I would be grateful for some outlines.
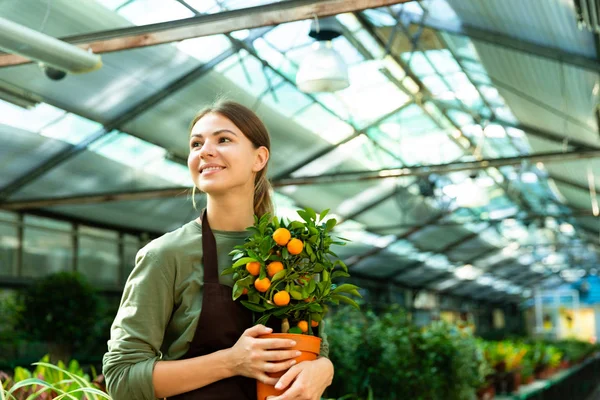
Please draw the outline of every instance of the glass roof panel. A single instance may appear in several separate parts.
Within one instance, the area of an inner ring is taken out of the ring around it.
[[[315,40],[308,35],[310,30],[311,20],[303,20],[279,25],[274,29],[266,34],[265,34],[264,39],[276,49],[281,52],[285,52],[292,48],[312,43]]]
[[[243,57],[240,51],[240,60],[222,74],[238,86],[254,96],[259,96],[268,89],[276,85],[281,82],[281,77],[275,75],[272,71],[264,67],[255,57],[248,55]]]
[[[343,121],[325,110],[320,105],[312,104],[294,117],[294,120],[300,123],[324,139],[331,143],[337,143],[351,135],[354,131],[353,127]]]
[[[304,94],[300,92],[293,86],[287,82],[283,82],[275,87],[276,98],[270,93],[269,93],[262,97],[261,102],[271,107],[287,117],[291,117],[303,109],[312,104],[312,100]],[[260,104],[257,109],[260,110]]]
[[[332,151],[318,158],[299,169],[292,174],[294,177],[319,175],[325,173],[330,173],[344,171],[353,171],[376,170],[398,167],[400,163],[390,155],[378,147],[364,135],[361,135],[341,145]]]
[[[124,5],[118,9],[118,13],[136,25],[144,25],[187,18],[193,17],[195,14],[190,10],[180,3],[174,0],[135,0]]]
[[[183,40],[177,43],[176,45],[179,50],[191,56],[204,63],[206,63],[213,59],[230,48],[230,41],[225,35],[210,35],[212,36],[207,36]]]
[[[102,124],[83,118],[73,114],[68,114],[56,122],[49,125],[41,130],[40,134],[44,136],[64,141],[74,145],[79,143],[88,137],[102,129]]]
[[[0,99],[0,123],[33,132],[37,132],[46,126],[63,117],[66,113],[65,111],[44,103],[40,103],[31,109],[26,109]]]
[[[126,165],[140,171],[158,176],[169,182],[186,186],[191,186],[191,180],[187,167],[167,159],[167,151],[163,148],[149,143],[124,133],[118,132],[112,132],[103,139],[91,145],[89,149],[105,157],[113,160],[123,165]]]
[[[384,115],[398,108],[409,101],[409,96],[404,93],[393,83],[388,80],[377,68],[376,63],[371,62],[368,62],[349,67],[349,74],[351,85],[347,89],[337,92],[337,96],[346,104],[353,122],[359,127],[363,127]],[[387,100],[385,102],[377,101],[383,98]]]

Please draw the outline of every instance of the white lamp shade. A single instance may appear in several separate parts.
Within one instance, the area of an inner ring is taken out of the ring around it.
[[[301,62],[296,78],[296,82],[298,89],[306,93],[325,92],[333,92],[349,87],[348,70],[346,64],[339,54],[334,50],[330,41],[318,41],[313,44],[313,49]]]
[[[469,179],[458,186],[461,188],[457,194],[456,200],[456,204],[461,207],[472,208],[483,207],[489,204],[490,200],[489,195],[485,187],[479,186],[476,180]]]

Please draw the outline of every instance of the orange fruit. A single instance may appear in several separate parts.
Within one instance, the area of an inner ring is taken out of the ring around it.
[[[269,263],[267,267],[267,272],[270,277],[272,277],[276,274],[284,269],[284,267],[282,263],[278,261],[274,261],[270,263]]]
[[[288,292],[284,290],[283,290],[276,293],[273,298],[273,302],[278,306],[285,306],[289,304],[290,300],[290,296]]]
[[[271,284],[270,279],[266,277],[262,279],[258,278],[257,278],[254,283],[255,288],[260,292],[264,293],[268,290]]]
[[[246,288],[244,288],[242,294],[242,295],[246,295],[248,293],[248,289]]]
[[[293,255],[297,255],[301,253],[303,249],[303,242],[299,239],[294,238],[290,240],[287,244],[287,249],[289,253]]]
[[[303,320],[303,321],[298,322],[297,326],[300,328],[303,333],[309,332],[308,331],[308,322]]]
[[[312,297],[304,299],[304,302],[308,303],[313,301],[314,299],[314,297]]]
[[[275,231],[272,237],[277,244],[281,246],[285,246],[290,240],[291,239],[291,235],[290,231],[285,228],[280,228],[276,230]]]
[[[246,269],[250,274],[255,276],[260,274],[260,263],[255,261],[254,261],[246,264]]]
[[[311,326],[314,327],[318,327],[319,323],[318,321],[312,320],[311,321]]]

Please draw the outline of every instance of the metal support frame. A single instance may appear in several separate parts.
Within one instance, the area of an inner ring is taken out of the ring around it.
[[[455,26],[451,26],[440,21],[428,20],[422,22],[420,16],[404,13],[408,18],[410,24],[419,24],[439,32],[468,37],[472,40],[481,42],[524,53],[533,56],[539,57],[550,61],[562,63],[595,72],[600,72],[600,62],[596,59],[583,56],[576,53],[568,52],[556,47],[547,46],[525,40],[525,39],[513,37],[505,34],[463,24],[461,28]]]
[[[399,57],[393,56],[394,59],[417,84],[426,97],[432,97],[431,93],[430,93],[421,81]],[[370,25],[369,21],[357,12],[357,16],[363,25],[381,45],[382,40],[374,29]],[[461,127],[456,124],[443,108],[441,108],[442,113],[455,128],[460,131],[464,139],[469,143],[468,150],[472,151],[473,146],[469,139],[461,132]],[[515,199],[516,203],[521,205],[521,207],[527,211],[530,211],[530,207],[525,198],[521,194]],[[401,21],[399,21],[396,15],[390,11],[390,15],[394,16],[402,29],[403,29],[406,35],[409,36],[408,30]],[[498,182],[495,182],[506,191],[507,196],[512,197],[510,192],[507,189],[505,185]],[[444,77],[439,73],[433,64],[430,65],[436,72],[441,79],[445,81]],[[461,108],[466,107],[461,102],[460,104]],[[468,108],[465,112],[469,113]],[[418,43],[415,47],[418,49]],[[427,55],[423,53],[426,59]]]
[[[454,172],[476,170],[509,165],[519,165],[525,160],[533,163],[540,161],[547,163],[584,159],[594,157],[600,157],[600,150],[593,150],[589,151],[580,151],[532,154],[527,156],[501,158],[423,166],[405,167],[393,169],[340,172],[310,176],[306,176],[275,180],[271,183],[273,187],[327,184],[345,182],[355,182],[371,180],[387,179],[395,177],[422,176],[427,176],[431,174],[446,174]],[[141,190],[125,192],[114,192],[99,194],[74,196],[63,198],[43,198],[24,200],[0,202],[0,208],[11,210],[33,209],[45,207],[72,204],[87,204],[114,201],[172,197],[184,194],[188,187],[173,187],[172,188]],[[576,210],[577,215],[586,216],[585,210]],[[512,217],[489,221],[492,222],[499,222]],[[532,219],[541,218],[533,214]],[[45,163],[40,169],[47,168]],[[16,183],[4,189],[6,191]],[[20,179],[24,182],[27,176]]]
[[[380,124],[403,110],[413,103],[409,101],[398,108],[384,115],[363,128],[355,131],[352,135],[335,144],[330,145],[323,149],[309,156],[305,159],[286,169],[274,177],[272,181],[276,181],[291,177],[294,172],[323,156],[328,154],[336,149],[343,144],[347,143],[363,134],[368,136],[367,133],[369,129],[376,127]]]
[[[452,212],[445,212],[431,218],[423,224],[416,226],[404,233],[400,235],[395,235],[394,239],[391,244],[401,240],[406,239],[415,233],[427,227],[450,214]],[[375,247],[362,254],[353,256],[346,260],[346,264],[349,268],[357,264],[363,260],[367,258],[371,257],[379,253],[385,249],[385,247]]]
[[[77,45],[83,49],[90,50],[97,54],[175,42],[187,39],[205,36],[228,33],[238,30],[257,28],[319,17],[324,17],[371,8],[375,8],[407,2],[414,0],[357,0],[353,1],[339,0],[289,0],[264,5],[171,21],[139,26],[135,26],[60,38],[65,42]],[[10,54],[0,55],[0,67],[23,64],[31,61],[23,57]]]
[[[219,55],[212,60],[199,66],[182,76],[176,79],[161,90],[156,92],[128,109],[120,115],[105,124],[102,129],[86,138],[81,142],[60,152],[24,174],[0,190],[0,202],[4,201],[21,188],[50,171],[54,168],[78,154],[84,151],[93,143],[104,137],[109,133],[137,117],[145,112],[171,95],[212,70],[215,66],[235,53],[237,49],[232,47]],[[266,33],[270,28],[266,28],[255,32],[247,40],[250,42]]]
[[[445,246],[441,249],[434,251],[437,253],[444,254],[461,245],[465,243],[478,237],[480,233],[489,228],[491,226],[488,226],[478,232],[472,232],[462,237],[457,240],[451,242]],[[411,272],[415,268],[420,266],[424,264],[424,263],[420,261],[416,261],[395,271],[391,274],[385,277],[388,279],[400,279],[404,276]],[[427,281],[419,283],[425,287],[427,287]]]

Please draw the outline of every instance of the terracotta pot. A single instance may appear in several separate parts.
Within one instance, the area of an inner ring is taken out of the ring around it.
[[[295,358],[296,363],[315,360],[318,356],[320,352],[321,338],[313,336],[300,334],[292,334],[274,333],[276,334],[261,335],[260,338],[281,338],[294,340],[297,344],[291,349],[301,351],[302,353],[299,357]],[[269,396],[280,396],[285,390],[276,390],[274,386],[265,384],[261,382],[257,381],[257,400],[264,400]],[[278,373],[269,373],[268,376],[279,378],[286,372],[282,371]]]

